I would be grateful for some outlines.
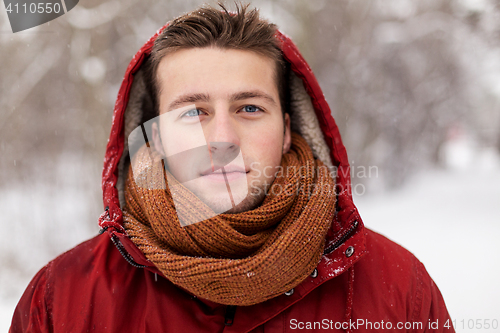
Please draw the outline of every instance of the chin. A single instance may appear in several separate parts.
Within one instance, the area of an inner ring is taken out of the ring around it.
[[[227,214],[235,214],[243,212],[252,210],[260,206],[266,196],[265,191],[261,190],[262,191],[258,191],[250,192],[239,204],[223,213]]]
[[[203,184],[199,186],[188,188],[204,203],[217,214],[234,214],[256,209],[262,202],[266,195],[266,188],[262,186],[258,187],[254,186],[249,187],[245,182],[245,187],[238,190],[237,186],[232,186],[233,201],[237,203],[233,208],[231,200],[228,194],[226,185],[217,186],[221,184],[211,184],[211,186],[207,186]],[[209,192],[206,188],[210,188]]]

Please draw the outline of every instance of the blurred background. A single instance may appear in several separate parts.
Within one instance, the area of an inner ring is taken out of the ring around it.
[[[422,261],[441,290],[458,331],[478,331],[470,320],[497,320],[497,328],[480,330],[500,332],[500,240],[500,0],[494,0],[316,0],[308,1],[252,1],[252,6],[260,8],[262,16],[274,22],[293,39],[316,74],[339,127],[352,164],[355,200],[365,224],[409,249]],[[4,6],[0,6],[0,226],[0,331],[7,331],[16,304],[33,275],[49,260],[98,233],[97,219],[102,210],[100,179],[114,101],[127,65],[140,46],[167,21],[204,3],[193,0],[150,1],[146,0],[81,0],[74,9],[56,20],[19,33],[12,33]],[[235,3],[226,2],[231,9]]]

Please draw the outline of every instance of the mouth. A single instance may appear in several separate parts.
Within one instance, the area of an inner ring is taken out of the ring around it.
[[[244,176],[249,173],[249,169],[248,171],[243,167],[235,165],[228,165],[223,167],[214,166],[215,171],[212,171],[212,168],[206,170],[201,173],[201,176],[206,179],[218,182],[223,182],[235,180],[240,178]]]

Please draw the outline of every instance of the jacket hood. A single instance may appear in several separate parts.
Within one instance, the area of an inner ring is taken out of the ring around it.
[[[327,237],[325,253],[330,255],[322,264],[331,268],[330,278],[340,274],[349,268],[365,251],[363,224],[352,198],[350,172],[347,154],[334,119],[320,87],[312,71],[291,39],[278,30],[276,34],[285,60],[290,66],[289,80],[290,92],[290,113],[292,130],[301,134],[311,147],[314,155],[332,170],[336,172],[336,186],[337,194],[336,213]],[[156,38],[168,24],[166,24],[141,47],[128,66],[115,103],[111,131],[106,150],[102,178],[103,202],[105,209],[98,220],[102,232],[107,232],[129,263],[158,272],[152,263],[148,261],[142,253],[126,235],[122,220],[123,190],[129,163],[128,145],[126,141],[130,133],[144,121],[145,113],[152,108],[150,98],[147,92],[142,66],[150,53]],[[356,251],[347,255],[346,249],[355,245]]]

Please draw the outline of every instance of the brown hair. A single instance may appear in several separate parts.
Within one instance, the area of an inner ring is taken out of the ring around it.
[[[162,32],[155,41],[146,66],[147,76],[149,80],[154,111],[158,116],[159,112],[158,98],[160,91],[157,76],[157,71],[160,61],[169,53],[177,50],[197,47],[201,48],[214,46],[219,48],[249,50],[271,58],[276,62],[275,74],[282,110],[284,114],[288,108],[288,100],[285,74],[287,70],[275,33],[277,29],[276,25],[259,18],[259,13],[257,9],[247,10],[249,4],[243,5],[236,3],[236,13],[229,12],[223,4],[218,3],[222,10],[206,5],[198,9],[174,19]]]

